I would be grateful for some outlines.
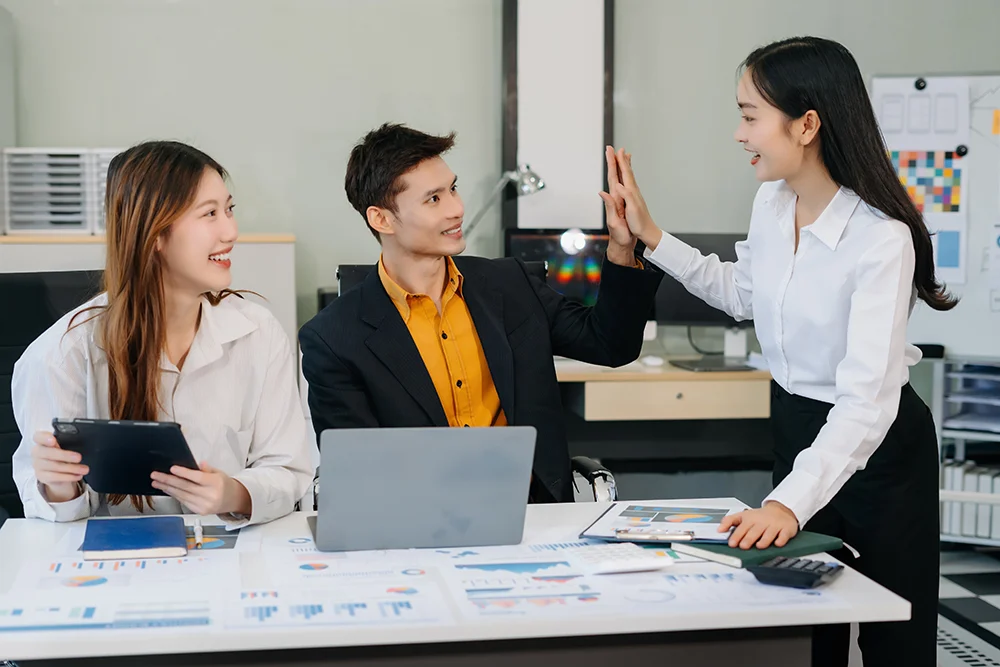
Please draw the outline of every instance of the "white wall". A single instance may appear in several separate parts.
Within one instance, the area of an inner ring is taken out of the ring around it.
[[[458,144],[447,160],[456,173],[471,214],[499,177],[501,112],[501,1],[495,0],[0,0],[13,15],[17,49],[18,144],[28,146],[124,146],[149,138],[173,138],[193,143],[217,159],[231,171],[241,231],[295,233],[299,321],[307,320],[316,310],[315,287],[333,284],[337,264],[375,261],[379,249],[359,215],[347,203],[342,184],[349,150],[364,133],[385,121],[403,122],[428,132],[458,131]],[[479,228],[485,252],[494,250],[499,216],[496,206]]]

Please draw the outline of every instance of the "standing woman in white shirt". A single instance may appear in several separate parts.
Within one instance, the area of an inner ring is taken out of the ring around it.
[[[106,200],[107,254],[103,294],[58,321],[30,345],[13,369],[12,402],[22,441],[13,458],[13,472],[27,516],[66,522],[98,514],[175,513],[215,514],[231,525],[265,522],[289,513],[311,483],[314,469],[311,445],[297,391],[295,361],[287,336],[269,311],[230,291],[230,252],[238,236],[224,168],[198,149],[176,142],[146,142],[117,155],[109,166]],[[152,484],[166,496],[145,497],[97,494],[82,481],[87,471],[78,453],[60,449],[51,432],[52,418],[79,418],[178,421],[200,467],[199,471],[176,466],[168,474],[152,473]]]
[[[601,193],[610,214],[625,216],[631,230],[647,247],[645,255],[694,294],[739,320],[752,319],[773,379],[771,416],[775,440],[774,489],[761,506],[731,517],[722,528],[736,526],[729,543],[746,548],[782,545],[802,527],[841,537],[861,554],[856,562],[846,550],[836,555],[913,604],[909,622],[862,624],[859,642],[866,665],[935,665],[938,578],[938,455],[932,414],[908,383],[908,369],[920,359],[920,352],[905,341],[908,316],[917,298],[936,310],[949,310],[956,302],[935,277],[931,238],[922,218],[899,181],[890,162],[858,66],[848,50],[833,41],[808,37],[784,40],[756,50],[744,61],[736,98],[743,117],[734,136],[750,154],[750,163],[762,184],[754,201],[747,241],[737,244],[737,262],[721,262],[716,255],[706,256],[656,227],[635,182],[629,154],[608,148],[610,193]],[[814,633],[814,665],[847,665],[849,626],[833,626]]]

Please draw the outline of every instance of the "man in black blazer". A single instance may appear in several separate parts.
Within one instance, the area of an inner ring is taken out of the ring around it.
[[[609,243],[596,304],[590,308],[568,300],[528,273],[520,260],[454,256],[466,249],[461,230],[464,212],[456,178],[441,157],[454,144],[454,134],[438,138],[400,125],[385,125],[369,133],[351,152],[345,184],[347,195],[383,248],[380,260],[362,284],[342,295],[301,328],[302,369],[309,386],[308,402],[317,435],[329,428],[530,425],[538,430],[530,499],[535,502],[573,501],[573,486],[564,419],[553,354],[606,366],[620,366],[635,360],[640,354],[643,331],[662,273],[645,267],[635,259],[635,242],[620,211],[608,210]]]

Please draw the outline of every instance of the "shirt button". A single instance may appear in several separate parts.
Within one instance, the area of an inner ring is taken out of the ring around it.
[[[448,337],[447,333],[443,332],[442,333],[441,335],[442,339],[447,339]]]
[[[456,384],[458,388],[461,388],[463,383],[462,382],[461,380],[458,380]]]
[[[467,428],[470,426],[468,424],[464,424],[464,427]]]

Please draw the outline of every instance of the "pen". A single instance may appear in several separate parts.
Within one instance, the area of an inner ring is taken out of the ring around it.
[[[203,529],[202,524],[200,518],[196,518],[194,522],[194,536],[195,546],[197,549],[201,549],[203,544]]]
[[[651,529],[638,529],[620,528],[615,531],[617,537],[625,537],[630,540],[663,541],[690,541],[696,538],[693,532],[684,530],[674,531]]]

